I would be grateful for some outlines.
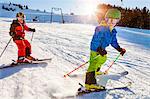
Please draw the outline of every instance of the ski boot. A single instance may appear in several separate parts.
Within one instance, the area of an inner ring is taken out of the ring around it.
[[[99,72],[95,72],[96,76],[106,74],[100,71]]]
[[[18,57],[17,63],[30,63],[30,61],[24,57]]]
[[[85,86],[83,86],[83,85],[79,83],[80,87],[81,86],[78,90],[77,95],[80,95],[78,96],[92,92],[97,92],[101,91],[106,90],[105,87],[94,84],[88,85],[90,84],[85,84]]]
[[[32,61],[36,61],[39,60],[31,56],[26,56],[27,59]]]
[[[85,86],[86,90],[91,91],[96,91],[105,90],[105,87],[97,84],[92,84],[88,85],[90,84],[85,84]]]

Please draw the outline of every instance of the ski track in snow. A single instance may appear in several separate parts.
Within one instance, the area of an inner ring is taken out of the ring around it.
[[[5,99],[65,99],[101,99],[105,98],[108,99],[116,99],[120,98],[135,99],[146,99],[150,98],[150,54],[149,50],[141,48],[143,46],[127,42],[124,38],[119,38],[119,42],[121,46],[127,49],[127,53],[116,62],[111,69],[109,73],[115,73],[120,72],[126,69],[129,73],[128,75],[120,79],[121,82],[126,82],[130,81],[133,83],[130,88],[130,90],[114,90],[106,92],[89,94],[79,97],[75,97],[76,92],[79,87],[78,82],[84,83],[84,75],[80,78],[64,78],[63,75],[69,72],[84,62],[82,61],[87,61],[89,57],[89,47],[93,32],[95,27],[90,25],[72,24],[64,24],[32,23],[26,23],[30,26],[36,28],[36,33],[35,31],[32,46],[33,56],[41,58],[53,57],[52,61],[47,64],[43,66],[42,65],[22,67],[16,67],[9,69],[4,70],[0,70],[0,98]],[[10,23],[11,22],[3,21],[8,19],[0,18],[0,53],[6,45],[10,37],[8,34]],[[6,64],[11,62],[11,59],[17,59],[17,54],[16,56],[17,50],[16,46],[12,41],[8,47],[6,51],[0,60],[0,64]],[[112,47],[108,47],[108,60],[105,65],[103,69],[108,66],[113,59],[118,55],[118,52],[113,49]],[[75,72],[75,74],[84,74],[86,69],[87,69],[88,65],[87,65]],[[108,83],[108,87],[121,85],[116,81],[111,81]],[[26,33],[26,37],[30,42],[31,34],[30,32]],[[123,32],[125,32],[125,28],[123,28]]]

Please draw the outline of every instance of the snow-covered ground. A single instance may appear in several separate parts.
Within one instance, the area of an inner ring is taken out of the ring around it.
[[[64,79],[63,75],[69,72],[84,62],[82,61],[87,61],[89,57],[89,52],[90,52],[89,48],[91,39],[94,31],[95,26],[90,25],[74,24],[59,24],[55,23],[51,24],[45,23],[26,23],[31,27],[36,28],[36,32],[34,33],[34,37],[32,43],[32,55],[39,58],[46,58],[53,57],[52,61],[44,64],[36,65],[32,65],[10,68],[12,69],[6,69],[0,70],[0,99],[77,99],[119,99],[149,99],[150,97],[150,47],[144,47],[144,45],[134,42],[130,42],[127,38],[123,38],[119,34],[124,33],[137,35],[141,35],[145,34],[150,40],[150,33],[145,32],[134,29],[123,28],[117,27],[119,37],[118,40],[122,47],[126,48],[127,52],[123,57],[120,57],[118,61],[113,66],[109,72],[113,74],[126,70],[130,73],[126,76],[117,81],[110,80],[107,87],[116,87],[121,85],[120,81],[121,82],[127,82],[131,80],[132,84],[129,90],[113,90],[105,92],[88,94],[81,97],[75,97],[76,92],[79,87],[78,83],[84,83],[84,74],[88,66],[87,64],[82,68],[74,72],[74,74],[83,74],[83,77],[65,78]],[[10,22],[5,18],[0,18],[0,53],[3,50],[10,38],[9,33]],[[11,59],[17,59],[17,50],[16,46],[12,41],[3,55],[0,59],[0,64],[6,64],[11,62]],[[108,52],[108,59],[106,63],[103,67],[104,70],[118,54],[117,50],[116,52],[111,46],[107,48]],[[30,41],[32,33],[26,33],[26,38]],[[148,45],[150,42],[147,42]]]

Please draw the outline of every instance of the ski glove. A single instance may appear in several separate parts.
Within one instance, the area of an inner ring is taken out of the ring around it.
[[[13,37],[17,34],[14,32],[9,32],[9,35]]]
[[[119,51],[122,56],[125,54],[126,50],[123,48],[119,48],[121,47],[115,49],[118,51]]]
[[[122,50],[120,53],[122,56],[125,54],[126,51],[123,47]]]
[[[106,50],[101,48],[102,47],[98,47],[97,50],[98,53],[103,56],[107,54],[107,51]]]
[[[30,28],[29,27],[29,31],[35,32],[36,30],[33,28],[34,29]]]

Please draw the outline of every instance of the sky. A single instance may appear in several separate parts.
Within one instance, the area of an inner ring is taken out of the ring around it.
[[[30,7],[28,8],[35,9],[44,10],[44,9],[49,12],[50,12],[52,7],[62,8],[63,9],[63,13],[68,13],[72,12],[76,14],[89,14],[89,15],[94,13],[97,5],[101,3],[109,4],[114,5],[114,4],[120,6],[125,7],[123,8],[127,7],[134,8],[137,6],[138,8],[142,8],[146,6],[149,10],[150,8],[150,0],[123,0],[123,2],[120,1],[122,0],[0,0],[0,3],[9,3],[9,1],[15,3],[17,3],[27,5]]]

